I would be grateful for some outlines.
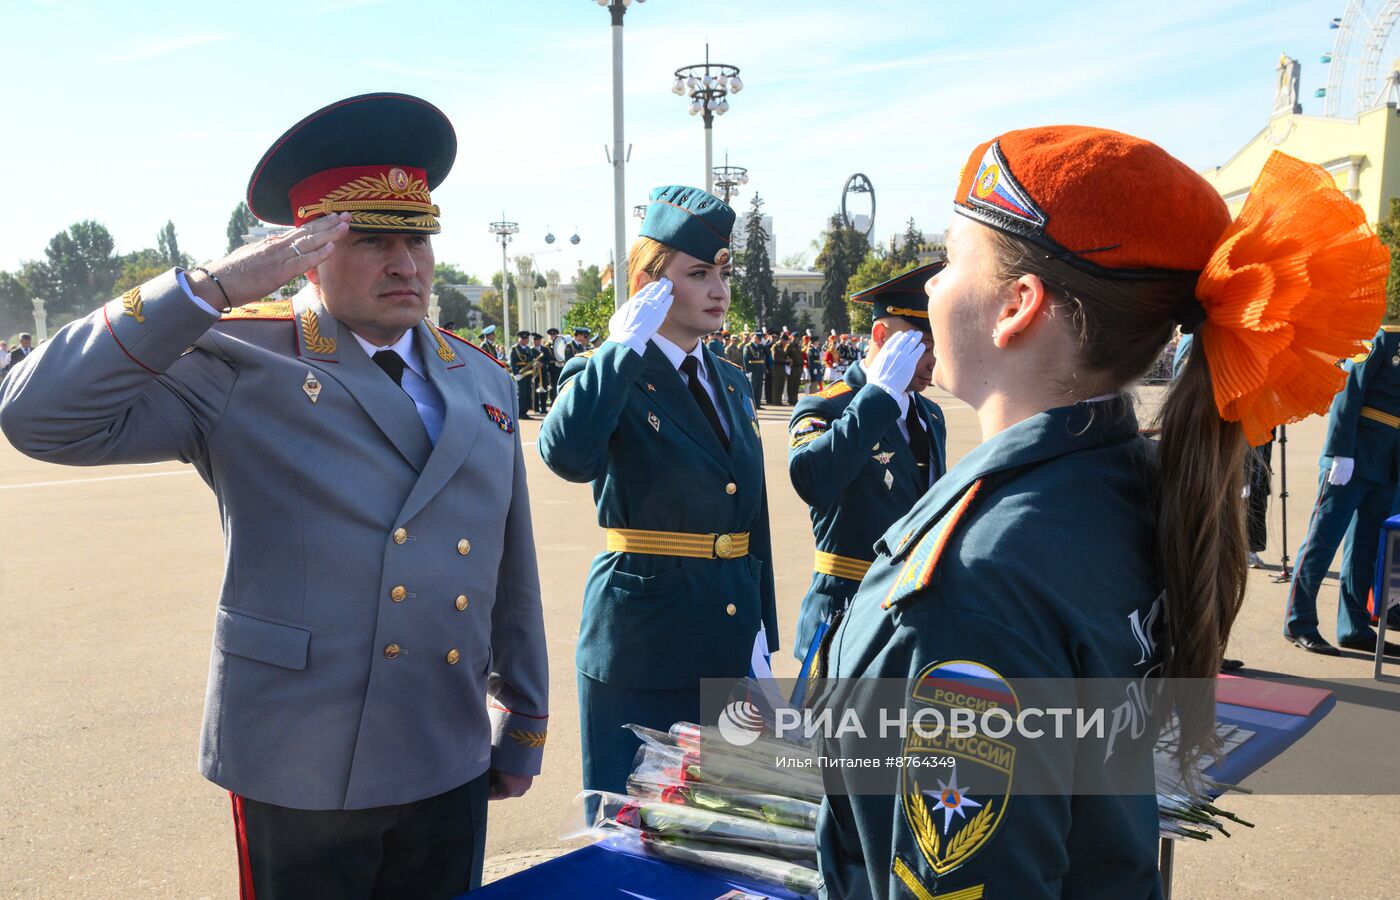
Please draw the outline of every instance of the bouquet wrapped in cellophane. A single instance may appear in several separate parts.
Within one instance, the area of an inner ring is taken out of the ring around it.
[[[823,792],[820,774],[813,768],[781,768],[773,762],[777,756],[805,759],[813,755],[810,746],[762,737],[743,747],[725,740],[716,729],[679,721],[667,733],[629,725],[642,741],[627,786],[627,795],[585,790],[579,798],[590,833],[609,837],[611,846],[707,870],[763,888],[774,896],[809,897],[817,895],[822,883],[816,864],[816,816]]]

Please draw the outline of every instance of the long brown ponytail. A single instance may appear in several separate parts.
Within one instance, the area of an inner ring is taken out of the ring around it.
[[[1244,438],[1239,424],[1221,421],[1213,399],[1211,373],[1203,348],[1194,347],[1178,381],[1170,388],[1160,414],[1161,436],[1158,458],[1157,547],[1158,569],[1164,591],[1168,641],[1165,675],[1178,679],[1212,679],[1217,675],[1233,623],[1242,604],[1247,574],[1242,493]],[[1176,313],[1192,299],[1195,277],[1122,280],[1098,277],[1007,234],[988,229],[1002,282],[1009,282],[1024,274],[1036,275],[1047,285],[1056,311],[1066,316],[1081,348],[1076,369],[1093,383],[1095,393],[1122,388],[1150,371],[1173,333]],[[1214,705],[1209,692],[1189,689],[1175,693],[1182,734],[1178,755],[1188,774],[1202,753],[1216,749]]]

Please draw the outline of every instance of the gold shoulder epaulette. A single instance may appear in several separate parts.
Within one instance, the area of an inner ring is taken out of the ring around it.
[[[236,307],[223,314],[221,320],[237,319],[288,320],[293,318],[292,303],[287,300],[269,300],[255,302]]]
[[[851,385],[844,381],[837,381],[817,393],[817,396],[828,399],[840,396],[844,394],[852,391]]]
[[[1381,328],[1388,333],[1400,333],[1400,324],[1392,325],[1386,324],[1388,325],[1382,325]]]
[[[720,361],[726,363],[730,365],[741,372],[743,371],[743,368],[739,365],[730,360],[726,357],[722,356],[715,356]]]

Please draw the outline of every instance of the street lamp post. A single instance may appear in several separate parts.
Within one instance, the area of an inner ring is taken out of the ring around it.
[[[623,32],[624,14],[634,0],[596,0],[597,4],[609,9],[612,26],[612,49],[613,71],[612,89],[613,103],[613,144],[609,155],[614,177],[614,245],[615,271],[619,265],[625,270],[627,254],[625,231],[625,164],[627,156],[623,148]],[[624,278],[620,281],[615,277],[615,303],[619,308],[627,299],[627,287]]]
[[[501,294],[503,313],[503,340],[509,342],[511,337],[508,281],[507,245],[511,240],[513,235],[519,232],[519,223],[504,220],[504,213],[501,220],[490,224],[489,229],[498,239],[502,248],[502,264],[501,271],[502,277]]]
[[[710,62],[708,44],[704,63],[684,66],[675,70],[675,79],[672,86],[673,93],[681,96],[690,95],[691,101],[689,111],[691,115],[703,114],[705,133],[705,166],[706,190],[713,193],[714,181],[712,145],[712,129],[714,116],[724,114],[729,110],[728,94],[740,92],[743,88],[738,66]]]
[[[729,166],[726,152],[725,165],[714,168],[713,173],[714,184],[723,193],[719,194],[726,204],[730,204],[731,198],[739,194],[739,187],[747,184],[749,179],[746,168],[739,166]]]

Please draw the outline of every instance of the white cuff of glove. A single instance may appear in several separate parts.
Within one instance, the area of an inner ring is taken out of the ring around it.
[[[897,392],[893,389],[883,384],[874,384],[898,403],[901,420],[905,418],[908,413],[910,402],[910,395],[907,391],[901,392]]]

